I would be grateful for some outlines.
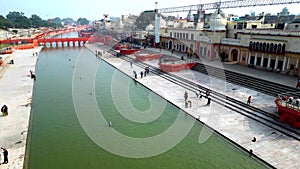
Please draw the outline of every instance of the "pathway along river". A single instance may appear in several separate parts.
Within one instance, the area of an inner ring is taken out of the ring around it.
[[[219,135],[213,134],[206,142],[199,144],[198,141],[199,134],[203,126],[197,121],[185,138],[176,146],[170,150],[162,154],[156,156],[145,158],[128,158],[119,156],[111,153],[103,149],[92,141],[81,127],[74,108],[72,96],[72,82],[74,66],[79,55],[86,57],[84,64],[86,68],[93,62],[100,62],[95,58],[94,54],[84,47],[65,47],[63,48],[44,48],[40,54],[37,65],[36,70],[37,79],[34,85],[33,98],[33,103],[31,112],[30,129],[26,154],[25,168],[32,169],[98,169],[102,168],[106,169],[149,169],[164,168],[175,169],[180,168],[184,169],[215,168],[265,168],[269,167],[253,157],[249,157],[248,153],[243,151]],[[141,138],[154,136],[168,129],[176,119],[179,112],[178,108],[168,103],[162,115],[154,121],[149,123],[137,123],[126,119],[117,111],[111,95],[111,85],[113,74],[117,73],[122,77],[117,85],[123,85],[122,79],[126,79],[130,81],[129,90],[129,95],[132,105],[137,109],[141,111],[146,111],[151,106],[148,98],[151,91],[139,84],[134,83],[128,76],[122,74],[105,62],[101,62],[97,71],[95,79],[95,91],[86,94],[95,96],[102,113],[106,120],[113,122],[113,128],[122,134],[137,138]],[[155,102],[163,102],[164,100],[158,96],[154,95]],[[122,144],[122,142],[118,143],[118,140],[111,140],[111,144]],[[83,101],[81,104],[86,105],[90,104]],[[101,125],[107,127],[107,123]],[[191,118],[188,114],[186,118]]]

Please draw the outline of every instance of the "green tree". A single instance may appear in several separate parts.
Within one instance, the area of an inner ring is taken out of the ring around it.
[[[0,16],[0,28],[4,29],[2,28],[4,28],[5,21],[6,23],[6,18],[1,15]]]
[[[30,19],[31,24],[32,25],[30,26],[35,28],[44,26],[43,20],[41,18],[35,14],[33,14]]]
[[[67,18],[62,19],[62,22],[64,22],[64,24],[68,24],[75,23],[75,21],[71,18],[67,17]]]
[[[77,21],[78,24],[81,25],[88,25],[89,23],[89,22],[86,18],[82,18],[80,17]]]
[[[144,13],[143,11],[137,19],[136,18],[135,24],[138,29],[142,29],[143,30],[145,29],[147,25],[149,25],[150,22],[155,20],[155,12],[153,11],[144,11]]]
[[[25,16],[19,16],[17,17],[16,18],[15,23],[15,27],[18,28],[30,28],[31,26],[31,21]]]
[[[56,18],[52,19],[52,22],[59,24],[61,24],[62,20],[58,17],[54,17]]]
[[[24,14],[25,13],[21,12],[22,13],[14,11],[12,12],[8,12],[10,13],[6,15],[7,20],[11,21],[12,22],[16,22],[17,18],[20,17],[24,16]]]

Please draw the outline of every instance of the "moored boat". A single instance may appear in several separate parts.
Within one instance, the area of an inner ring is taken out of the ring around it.
[[[13,52],[13,51],[11,47],[8,47],[0,50],[0,54],[3,54],[1,55],[6,54],[12,54]]]
[[[158,59],[162,56],[164,55],[159,53],[154,53],[150,51],[144,50],[141,51],[139,51],[134,54],[136,58],[136,60],[140,62],[145,61],[149,61],[153,60]]]
[[[296,128],[300,128],[300,93],[289,93],[291,92],[287,93],[279,94],[275,101],[276,104],[278,109],[278,113],[280,117],[280,121],[283,122],[285,122],[291,125]]]
[[[119,43],[115,45],[114,48],[115,50],[119,50],[120,51],[120,55],[129,55],[134,53],[140,50],[136,48],[134,48],[130,45],[121,43]]]
[[[162,56],[161,57],[158,64],[160,68],[161,71],[166,72],[177,72],[177,71],[190,69],[196,65],[196,61],[194,60],[188,59],[190,60],[184,60],[179,58],[166,55]]]

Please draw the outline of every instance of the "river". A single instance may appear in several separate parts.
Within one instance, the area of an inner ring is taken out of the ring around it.
[[[44,48],[41,52],[37,64],[36,71],[37,79],[34,85],[29,133],[26,153],[25,168],[32,169],[98,169],[102,168],[117,169],[154,169],[159,168],[182,169],[217,168],[265,168],[269,167],[256,158],[248,156],[249,154],[219,135],[214,133],[205,143],[198,143],[198,137],[203,125],[197,122],[193,125],[190,131],[184,139],[177,145],[168,151],[151,157],[137,158],[124,157],[110,152],[95,143],[88,135],[83,128],[79,120],[74,107],[72,84],[74,76],[75,65],[78,65],[77,60],[78,56],[84,56],[85,60],[81,65],[84,68],[88,69],[89,65],[95,62],[100,63],[95,78],[95,90],[85,94],[95,97],[101,111],[107,122],[99,124],[109,129],[107,121],[113,122],[113,129],[127,136],[137,138],[143,138],[155,136],[168,129],[181,113],[178,108],[171,104],[167,103],[160,117],[150,123],[140,123],[134,122],[125,118],[120,114],[112,96],[111,88],[114,75],[118,74],[120,81],[117,85],[122,86],[124,81],[130,81],[128,88],[130,100],[133,107],[141,112],[148,110],[152,106],[149,100],[149,94],[156,103],[165,102],[162,98],[154,94],[149,90],[131,79],[103,61],[97,60],[94,54],[84,47],[60,47],[58,48]],[[110,145],[119,144],[126,147],[121,141],[111,139]],[[80,104],[85,105],[90,105],[87,101],[83,100]],[[87,109],[86,114],[88,118],[90,109]],[[84,76],[79,79],[84,81]],[[187,114],[185,118],[191,118]]]

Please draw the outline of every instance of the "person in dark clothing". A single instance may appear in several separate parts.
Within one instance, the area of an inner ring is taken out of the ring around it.
[[[30,75],[31,79],[37,80],[36,79],[36,77],[32,70],[30,70]]]
[[[249,96],[247,102],[247,104],[250,104],[251,102],[251,98],[252,100],[251,96]]]
[[[185,101],[187,101],[188,97],[188,95],[187,91],[185,91],[184,96]]]
[[[7,116],[8,114],[8,107],[5,105],[3,105],[1,109],[1,111],[3,115],[3,116]]]
[[[140,72],[141,78],[143,78],[143,71]]]
[[[206,94],[207,99],[210,95],[210,91],[211,90],[207,89],[205,94]]]
[[[6,148],[0,148],[3,150],[4,160],[3,164],[7,164],[8,162],[8,152]]]
[[[209,106],[211,101],[211,98],[209,96],[207,99],[207,104],[205,105]]]

